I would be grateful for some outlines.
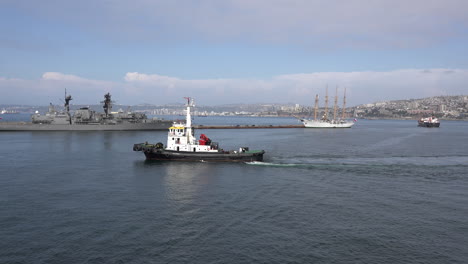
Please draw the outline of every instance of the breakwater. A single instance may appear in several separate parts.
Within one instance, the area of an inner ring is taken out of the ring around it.
[[[193,126],[197,129],[253,129],[260,128],[264,129],[265,128],[304,128],[304,126],[302,125],[195,125]]]

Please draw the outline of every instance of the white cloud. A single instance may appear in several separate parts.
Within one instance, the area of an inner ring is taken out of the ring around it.
[[[156,74],[144,74],[136,72],[127,72],[124,78],[125,81],[130,82],[151,83],[167,83],[165,84],[178,82],[181,81],[177,78],[170,77]]]
[[[279,75],[267,80],[257,79],[207,79],[189,80],[155,74],[146,74],[135,72],[130,72],[125,75],[122,82],[112,82],[100,80],[93,80],[71,75],[59,73],[45,73],[41,79],[35,80],[10,79],[0,76],[1,103],[46,104],[61,97],[65,88],[75,99],[74,104],[90,104],[100,102],[105,93],[110,92],[118,103],[127,104],[152,103],[159,104],[178,102],[185,96],[190,96],[197,99],[198,104],[213,105],[228,103],[249,103],[274,102],[285,103],[290,102],[311,105],[316,93],[323,97],[325,93],[325,87],[329,86],[329,95],[334,96],[336,86],[340,88],[340,98],[344,87],[347,87],[348,105],[354,105],[379,101],[429,97],[429,96],[466,94],[468,79],[468,69],[402,69],[393,71],[380,72],[374,71],[352,72],[323,72]]]
[[[43,74],[42,79],[45,80],[67,81],[86,81],[86,80],[74,75],[70,75],[64,74],[57,72],[47,72]]]

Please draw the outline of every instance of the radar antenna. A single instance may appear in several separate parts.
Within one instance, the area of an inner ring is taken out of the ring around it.
[[[190,97],[185,97],[183,98],[187,100],[187,106],[191,106],[194,107],[195,105],[194,99]]]

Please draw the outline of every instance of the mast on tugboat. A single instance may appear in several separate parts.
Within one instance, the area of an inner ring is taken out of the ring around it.
[[[188,144],[195,144],[196,142],[196,140],[194,136],[194,130],[192,127],[191,108],[192,107],[196,106],[195,105],[194,99],[190,97],[185,97],[183,98],[187,100],[186,108],[186,124],[185,124],[187,139]]]

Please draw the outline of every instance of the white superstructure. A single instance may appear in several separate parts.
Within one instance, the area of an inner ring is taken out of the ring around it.
[[[186,118],[186,122],[174,122],[173,126],[169,128],[166,150],[180,151],[191,152],[218,152],[218,147],[217,143],[214,143],[202,133],[199,141],[194,135],[194,129],[192,126],[191,109],[194,105],[193,99],[189,97],[186,97],[187,101]]]

